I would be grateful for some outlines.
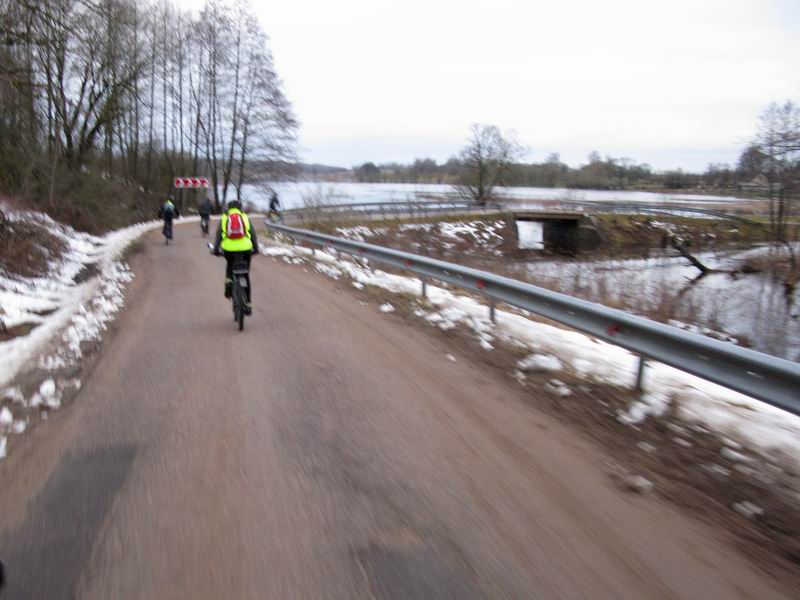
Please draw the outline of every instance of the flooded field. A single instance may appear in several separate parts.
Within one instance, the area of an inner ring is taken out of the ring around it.
[[[243,199],[261,208],[267,208],[272,188],[278,193],[284,209],[302,208],[310,198],[325,204],[365,203],[370,202],[400,202],[434,200],[461,200],[453,186],[438,184],[365,183],[347,182],[317,182],[299,181],[297,182],[265,183],[260,185],[248,184],[243,191]],[[750,202],[746,199],[729,196],[645,192],[633,191],[577,190],[554,188],[509,187],[497,189],[498,196],[511,201],[525,203],[548,200],[607,202],[630,202],[660,204],[678,203],[686,205],[735,208]]]
[[[606,232],[624,239],[627,243],[610,249],[608,240],[602,251],[608,256],[618,251],[623,256],[647,254],[649,258],[595,258],[589,253],[570,258],[538,253],[543,244],[542,223],[518,221],[516,236],[505,220],[496,218],[443,221],[432,223],[372,223],[331,228],[327,233],[449,261],[512,277],[536,285],[725,340],[734,339],[741,345],[800,363],[800,292],[788,298],[781,278],[769,270],[769,246],[757,245],[744,249],[737,237],[746,233],[742,226],[705,227],[705,220],[687,221],[672,217],[664,222],[649,220],[648,228],[634,219],[615,217]],[[697,258],[710,268],[720,271],[699,278],[700,271],[673,250],[654,246],[663,230],[679,232],[686,240],[718,248],[714,250],[696,251]],[[758,264],[764,271],[730,275],[731,271],[740,269],[746,260]]]
[[[698,271],[683,258],[662,255],[654,258],[617,260],[545,259],[528,261],[508,266],[512,275],[540,286],[661,320],[679,325],[687,324],[732,336],[742,344],[763,352],[800,362],[800,295],[796,290],[793,298],[787,298],[783,284],[770,272],[741,274],[734,277],[726,273],[714,273],[698,279]],[[729,270],[744,259],[767,254],[766,247],[742,251],[699,253],[698,257],[710,267]]]

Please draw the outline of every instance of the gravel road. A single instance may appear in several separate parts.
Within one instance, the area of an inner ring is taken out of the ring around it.
[[[76,400],[20,440],[0,467],[0,557],[7,563],[9,586],[2,599],[341,598],[698,598],[787,598],[792,596],[725,543],[723,534],[649,495],[630,494],[618,489],[607,475],[607,458],[596,446],[534,407],[511,378],[505,379],[462,352],[448,361],[445,342],[355,299],[343,284],[263,256],[253,259],[255,313],[238,333],[222,293],[223,260],[210,257],[195,225],[177,227],[175,242],[166,248],[156,232],[145,239],[144,250],[131,259],[136,276],[127,294],[127,306]]]

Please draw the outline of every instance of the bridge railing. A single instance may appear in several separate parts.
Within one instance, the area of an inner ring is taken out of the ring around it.
[[[297,240],[367,258],[416,273],[422,280],[422,291],[424,295],[428,277],[480,294],[490,299],[490,315],[494,318],[494,305],[499,301],[537,314],[607,342],[624,348],[640,356],[636,386],[641,387],[645,360],[655,360],[796,414],[800,414],[800,364],[659,323],[618,310],[484,271],[370,244],[277,224],[267,221],[268,228]]]

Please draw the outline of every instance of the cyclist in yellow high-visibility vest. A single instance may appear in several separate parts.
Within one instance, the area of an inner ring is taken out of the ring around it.
[[[226,261],[225,298],[231,297],[233,280],[232,271],[235,262],[241,262],[247,265],[249,271],[251,255],[259,252],[256,232],[251,226],[249,218],[242,208],[241,202],[231,200],[226,211],[222,214],[217,231],[215,244],[213,252],[216,255],[224,254]],[[247,279],[245,314],[250,314],[252,309],[251,296],[252,288],[248,271]]]

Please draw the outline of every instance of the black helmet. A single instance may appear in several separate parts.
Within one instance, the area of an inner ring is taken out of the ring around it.
[[[236,209],[241,210],[242,208],[242,203],[238,200],[233,200],[228,203],[228,209]]]

